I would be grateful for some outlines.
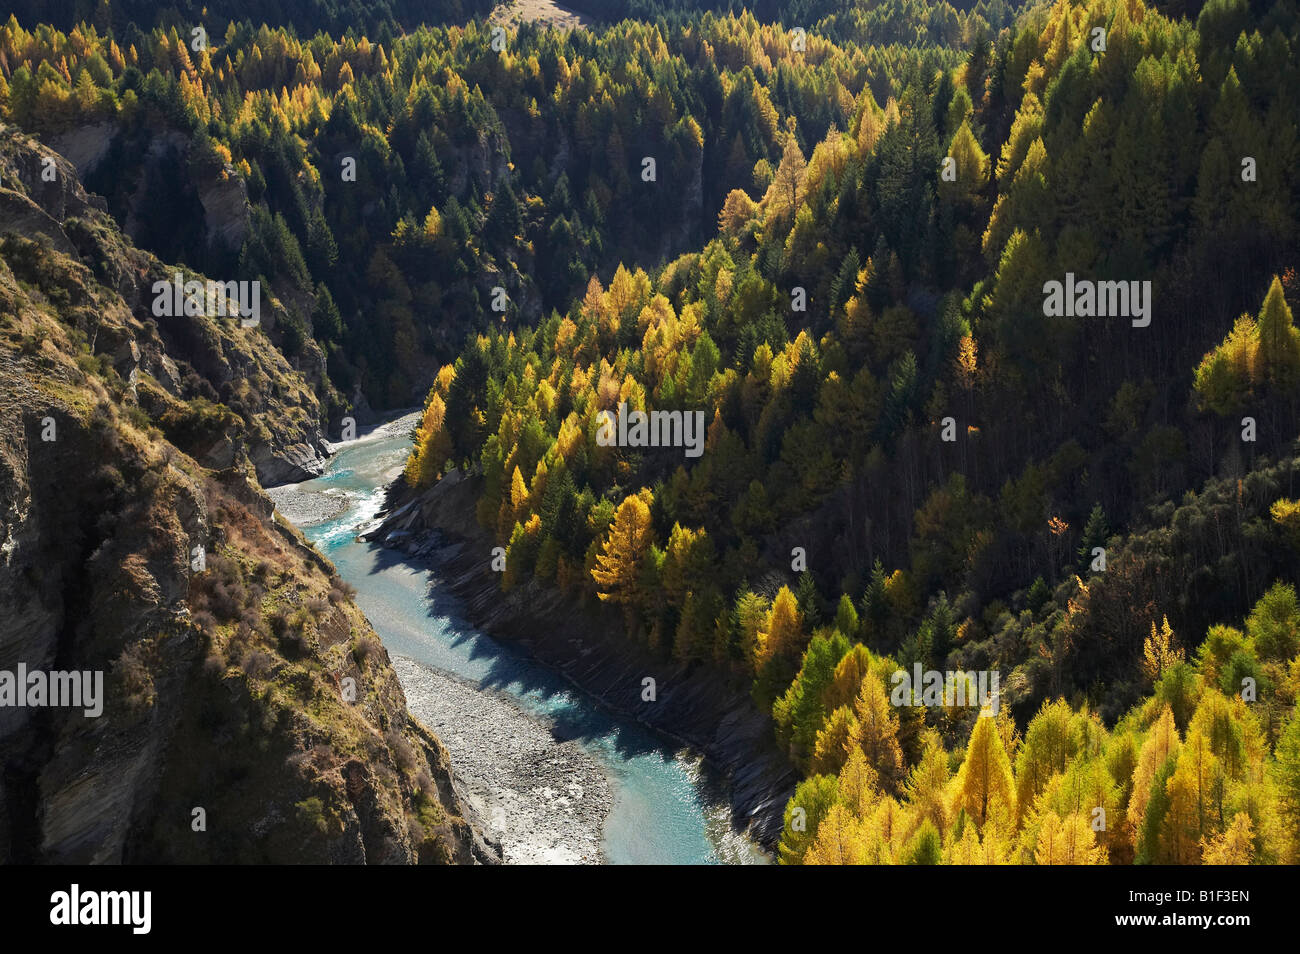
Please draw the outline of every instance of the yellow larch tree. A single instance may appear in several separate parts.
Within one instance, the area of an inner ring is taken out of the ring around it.
[[[1143,653],[1143,672],[1148,681],[1154,684],[1170,667],[1183,660],[1183,650],[1177,646],[1177,641],[1166,616],[1162,620],[1161,626],[1158,631],[1154,620],[1151,624],[1151,633],[1144,642]]]
[[[618,602],[630,607],[640,604],[640,590],[639,579],[644,555],[654,541],[648,502],[642,495],[628,495],[620,505],[591,572],[592,577],[598,587],[598,595],[601,600]]]
[[[1228,827],[1220,834],[1203,845],[1202,860],[1205,865],[1249,865],[1253,862],[1254,842],[1253,825],[1249,814],[1243,811],[1237,813]]]
[[[851,810],[842,804],[835,804],[829,810],[818,826],[816,839],[803,858],[803,865],[848,865],[868,863],[867,851],[863,841],[861,821],[855,818]]]
[[[1074,813],[1062,819],[1053,811],[1048,811],[1041,820],[1040,832],[1034,859],[1039,865],[1105,865],[1108,861],[1106,848],[1097,846],[1094,832],[1088,821],[1082,814]]]
[[[904,765],[901,748],[898,740],[899,720],[880,681],[872,676],[864,679],[854,705],[857,727],[855,742],[878,775],[883,789],[893,792],[901,778]]]
[[[756,647],[756,668],[760,669],[776,655],[796,655],[804,649],[803,619],[794,594],[787,586],[783,586],[778,592],[768,612],[762,628],[757,632]]]
[[[1015,797],[1011,765],[994,720],[988,717],[978,717],[968,743],[966,754],[956,779],[956,809],[963,809],[982,829],[991,818],[1002,825],[1013,816],[1015,808]]]
[[[416,434],[414,445],[404,468],[404,475],[408,484],[417,488],[426,486],[441,477],[443,467],[451,455],[452,447],[450,435],[445,428],[445,404],[442,398],[436,391],[432,391]]]
[[[861,752],[855,741],[860,731],[854,711],[848,706],[844,705],[834,709],[817,735],[810,769],[813,774],[834,774],[840,771],[854,752]]]
[[[841,802],[851,809],[855,816],[861,818],[868,814],[879,796],[878,775],[868,762],[860,748],[852,748],[838,776],[839,797]]]
[[[1132,790],[1126,812],[1127,825],[1130,843],[1135,846],[1151,795],[1152,785],[1156,774],[1169,758],[1178,754],[1181,744],[1171,708],[1166,704],[1148,733],[1139,752],[1137,764],[1134,769]]]
[[[948,805],[946,795],[949,779],[948,757],[938,733],[933,730],[927,730],[924,737],[922,757],[909,774],[905,788],[908,804],[919,819],[929,819],[942,838],[947,835],[949,826]]]

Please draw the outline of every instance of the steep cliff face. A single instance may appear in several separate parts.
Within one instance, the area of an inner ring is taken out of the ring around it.
[[[80,179],[96,185],[107,158],[125,153],[135,156],[129,180],[112,182],[122,201],[123,230],[135,241],[149,233],[151,220],[158,215],[156,185],[166,180],[173,198],[201,213],[197,221],[190,221],[189,227],[203,243],[211,247],[237,253],[249,231],[251,216],[247,187],[231,165],[208,155],[196,155],[192,138],[176,130],[125,130],[117,122],[100,122],[68,128],[48,138],[50,146],[73,165]]]
[[[19,280],[42,287],[52,281],[63,283],[55,297],[65,301],[75,328],[97,359],[107,360],[173,442],[207,466],[228,466],[244,445],[264,486],[305,479],[320,473],[326,454],[319,396],[263,334],[283,318],[283,306],[269,293],[261,295],[260,329],[242,329],[237,321],[200,315],[154,316],[155,282],[172,282],[179,272],[185,281],[207,278],[169,265],[130,245],[104,210],[104,201],[85,192],[71,163],[40,143],[0,126],[0,230]],[[58,263],[46,261],[33,243],[47,245],[63,256]],[[323,366],[314,372],[323,381]],[[226,413],[211,410],[220,403]]]
[[[0,862],[493,862],[498,854],[475,833],[454,790],[447,751],[411,715],[387,654],[327,561],[277,518],[257,479],[306,473],[319,436],[314,395],[257,332],[228,319],[152,317],[150,286],[169,269],[128,245],[62,159],[54,158],[55,181],[42,180],[45,150],[23,138],[0,134],[0,674],[28,670],[103,673],[102,712],[94,717],[80,707],[0,705]]]

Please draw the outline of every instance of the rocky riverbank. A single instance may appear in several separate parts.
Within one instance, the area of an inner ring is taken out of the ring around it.
[[[770,718],[755,707],[744,689],[728,687],[707,669],[663,661],[626,639],[619,613],[604,605],[583,605],[553,589],[529,582],[504,595],[499,589],[499,576],[490,570],[491,538],[474,522],[475,478],[454,473],[435,486],[416,495],[399,485],[390,495],[388,513],[363,532],[363,538],[430,560],[439,581],[458,597],[466,620],[481,630],[520,647],[611,708],[699,750],[728,777],[733,823],[771,850],[781,834],[783,810],[798,780],[791,766],[774,745]],[[646,677],[655,680],[655,700],[642,700]]]
[[[392,661],[405,691],[409,709],[442,741],[451,755],[458,796],[474,810],[475,822],[501,849],[504,862],[512,864],[548,864],[601,863],[601,830],[612,801],[611,784],[593,758],[575,741],[557,741],[542,722],[521,710],[507,696],[465,682],[397,654]]]

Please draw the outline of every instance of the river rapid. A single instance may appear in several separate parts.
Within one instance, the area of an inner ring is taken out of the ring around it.
[[[731,825],[724,782],[694,753],[603,706],[521,652],[473,628],[461,618],[456,599],[438,584],[435,570],[415,557],[356,540],[382,507],[385,488],[401,470],[417,415],[408,414],[336,448],[326,472],[317,479],[268,491],[279,511],[316,544],[357,592],[356,600],[387,647],[413,713],[448,747],[461,794],[473,806],[487,835],[500,843],[507,863],[707,864],[712,863],[769,863],[769,857]]]

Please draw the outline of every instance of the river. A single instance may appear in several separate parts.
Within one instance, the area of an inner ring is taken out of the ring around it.
[[[724,782],[694,753],[609,710],[521,652],[467,625],[453,596],[440,586],[432,569],[405,555],[356,540],[359,529],[372,522],[383,501],[385,486],[401,471],[415,418],[408,414],[337,448],[324,475],[314,480],[269,491],[279,510],[333,561],[390,653],[412,711],[447,745],[460,786],[492,837],[500,841],[507,862],[653,864],[765,863],[770,858],[731,825]]]

